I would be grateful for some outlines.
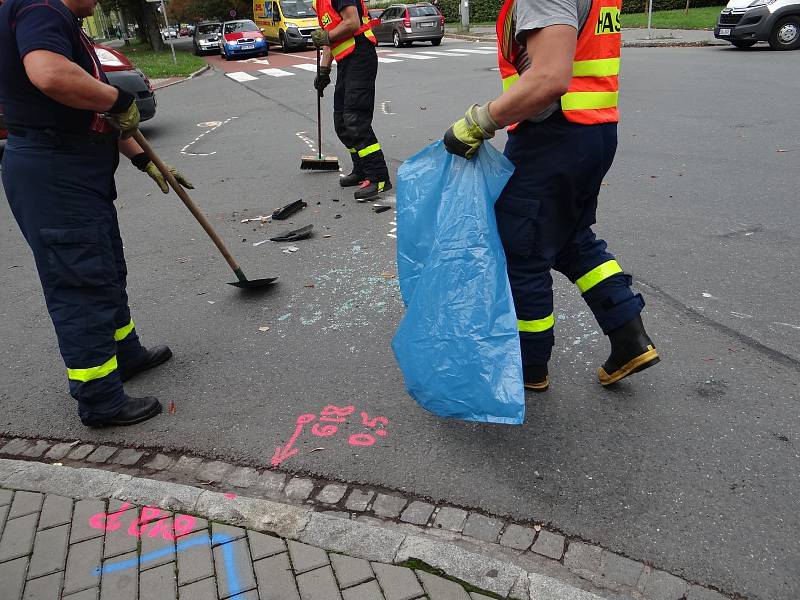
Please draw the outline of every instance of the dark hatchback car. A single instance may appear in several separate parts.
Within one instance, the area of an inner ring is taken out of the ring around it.
[[[391,43],[396,47],[409,46],[416,41],[422,42],[429,41],[435,46],[439,45],[444,35],[444,17],[433,4],[421,3],[419,4],[399,4],[388,7],[373,25],[372,29],[379,43]]]

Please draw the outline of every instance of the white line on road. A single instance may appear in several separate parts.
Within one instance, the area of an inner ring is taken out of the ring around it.
[[[378,57],[378,62],[381,63],[389,63],[402,62],[402,60],[389,58],[382,57]]]
[[[276,77],[294,76],[294,73],[289,72],[281,69],[275,68],[271,68],[269,69],[263,69],[259,70],[259,72],[269,76]]]
[[[389,55],[394,58],[398,58],[420,60],[430,60],[434,59],[434,57],[417,54],[411,54],[396,53]]]
[[[238,82],[243,82],[256,80],[257,78],[245,72],[233,72],[229,73],[226,73],[226,76]]]
[[[315,154],[317,151],[314,142],[309,138],[307,136],[305,131],[295,133],[298,138],[300,138]]]
[[[429,51],[422,51],[421,54],[440,56],[467,56],[467,54],[458,53],[454,52]]]
[[[451,52],[462,52],[476,54],[496,54],[496,50],[464,49],[455,49]]]
[[[220,122],[221,121],[202,123],[198,125],[204,126],[209,123],[213,123],[212,127],[200,135],[191,142],[182,148],[180,152],[183,154],[191,156],[210,156],[216,154],[216,150],[209,153],[197,153],[187,152],[187,150],[205,136],[231,121],[238,118],[237,116],[233,116],[224,121]]]
[[[317,73],[316,72],[316,65],[308,64],[298,64],[294,65],[291,65],[295,68],[313,72]]]
[[[397,113],[392,112],[390,108],[388,108],[388,105],[392,103],[388,99],[387,101],[383,101],[381,105],[381,111],[386,115],[394,115]]]

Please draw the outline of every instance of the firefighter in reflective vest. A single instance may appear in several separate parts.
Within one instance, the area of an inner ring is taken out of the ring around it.
[[[154,397],[132,398],[124,394],[122,382],[171,358],[171,351],[166,345],[148,350],[141,345],[131,316],[126,289],[127,271],[114,203],[116,196],[114,176],[121,152],[168,193],[166,182],[133,139],[129,139],[140,121],[134,95],[108,84],[92,45],[81,29],[80,19],[92,14],[97,0],[0,0],[0,98],[9,135],[2,163],[2,183],[12,211],[31,249],[66,369],[71,395],[77,400],[80,419],[87,426],[132,425],[161,413],[161,403]],[[179,171],[172,171],[185,186],[191,187]]]
[[[450,152],[469,158],[477,152],[483,140],[492,137],[497,130],[508,126],[509,132],[505,153],[516,169],[496,205],[497,224],[505,250],[519,328],[526,388],[541,392],[549,388],[548,363],[554,341],[554,323],[551,269],[556,269],[575,283],[611,344],[610,356],[598,371],[600,384],[609,385],[659,362],[658,352],[646,333],[640,315],[644,305],[642,297],[631,290],[631,279],[591,228],[596,219],[597,197],[604,177],[613,162],[617,143],[617,102],[621,39],[619,18],[622,0],[506,0],[497,22],[498,56],[504,91],[499,98],[482,106],[475,105],[445,133],[444,144]]]
[[[342,187],[360,186],[354,194],[355,199],[361,202],[375,199],[392,187],[383,152],[372,128],[375,97],[375,82],[378,62],[375,48],[377,42],[370,28],[368,12],[362,0],[314,0],[320,28],[312,32],[312,41],[323,48],[322,64],[319,73],[315,79],[315,87],[320,95],[330,82],[331,64],[334,59],[337,63],[337,73],[334,97],[334,126],[340,141],[349,149],[353,163],[352,172],[339,180]]]

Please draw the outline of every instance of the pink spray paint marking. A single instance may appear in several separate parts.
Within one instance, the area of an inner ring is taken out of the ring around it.
[[[127,529],[127,534],[136,537],[142,537],[146,535],[151,538],[160,537],[166,540],[173,540],[192,531],[195,525],[196,519],[190,515],[175,515],[173,519],[168,513],[163,512],[157,507],[147,506],[142,508],[141,514],[129,523]],[[125,526],[121,519],[124,513],[132,507],[129,503],[124,503],[120,509],[112,513],[98,513],[90,517],[89,522],[90,527],[108,532],[116,531]]]
[[[234,499],[238,496],[236,494],[230,493],[225,493],[224,496],[225,498],[230,499]]]
[[[299,449],[295,446],[305,427],[316,421],[310,429],[311,435],[321,438],[329,438],[337,434],[341,425],[347,424],[348,418],[355,413],[356,409],[351,405],[341,407],[333,405],[327,405],[320,411],[319,416],[309,413],[301,415],[297,418],[295,430],[285,445],[277,447],[271,461],[271,466],[276,467],[298,453]],[[387,430],[390,421],[385,417],[379,416],[372,418],[365,412],[360,412],[361,424],[373,431],[350,434],[348,438],[348,445],[356,447],[369,447],[374,445],[378,439],[374,436],[385,437],[389,434]]]

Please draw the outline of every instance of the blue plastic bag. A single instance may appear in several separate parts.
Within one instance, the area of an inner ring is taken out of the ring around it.
[[[401,292],[407,310],[393,339],[392,346],[410,395],[424,408],[439,416],[492,423],[521,424],[524,420],[524,394],[517,322],[506,269],[506,262],[496,225],[494,205],[513,171],[513,165],[490,144],[484,143],[477,157],[469,161],[449,154],[440,140],[404,162],[398,171],[397,204],[397,262]]]

